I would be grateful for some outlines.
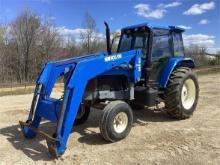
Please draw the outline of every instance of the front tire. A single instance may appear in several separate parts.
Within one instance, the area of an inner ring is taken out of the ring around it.
[[[198,100],[199,92],[199,88],[198,81],[196,76],[190,68],[182,67],[181,67],[174,70],[169,79],[167,87],[164,94],[165,104],[166,110],[168,114],[172,117],[179,119],[184,119],[188,118],[192,115],[196,108]]]
[[[106,141],[108,141],[113,142],[118,141],[126,137],[129,133],[131,129],[133,122],[133,115],[132,110],[128,104],[122,101],[112,101],[104,108],[104,112],[100,123],[100,130],[101,134]]]

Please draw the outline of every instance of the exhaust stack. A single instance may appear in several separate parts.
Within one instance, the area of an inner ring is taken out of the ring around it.
[[[110,30],[108,25],[107,22],[104,22],[106,29],[106,42],[108,55],[111,55],[112,52],[111,51],[110,36]]]

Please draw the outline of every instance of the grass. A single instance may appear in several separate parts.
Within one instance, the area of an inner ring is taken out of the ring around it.
[[[14,95],[18,95],[29,94],[34,92],[35,87],[34,85],[30,85],[25,88],[24,86],[19,86],[18,85],[14,86],[9,88],[9,87],[0,88],[0,98],[1,96]],[[62,92],[63,90],[63,85],[64,87],[63,83],[56,83],[54,88],[53,89],[52,93],[55,92]]]
[[[25,88],[27,89],[23,88],[15,89],[11,88],[14,90],[5,90],[1,91],[0,89],[0,98],[1,96],[14,95],[20,95],[33,93],[34,89],[32,88]]]

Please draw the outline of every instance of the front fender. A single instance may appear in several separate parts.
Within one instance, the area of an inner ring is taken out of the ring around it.
[[[159,84],[160,84],[160,88],[166,88],[169,78],[174,69],[178,67],[185,67],[194,68],[195,66],[193,59],[192,59],[188,57],[173,57],[169,59],[165,65],[160,75]]]

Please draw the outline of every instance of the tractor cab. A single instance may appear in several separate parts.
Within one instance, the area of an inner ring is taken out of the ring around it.
[[[121,36],[118,47],[117,51],[118,53],[127,51],[135,49],[142,49],[142,73],[146,75],[145,68],[152,68],[148,75],[151,80],[159,81],[158,79],[161,71],[167,61],[170,57],[179,56],[184,56],[184,52],[182,36],[182,32],[184,32],[184,29],[173,26],[163,27],[158,26],[154,26],[147,24],[142,24],[138,25],[126,27],[121,30]]]

